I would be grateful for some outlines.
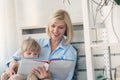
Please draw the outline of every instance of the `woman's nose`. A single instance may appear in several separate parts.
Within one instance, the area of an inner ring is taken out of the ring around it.
[[[55,32],[58,32],[58,28],[56,26],[54,29]]]

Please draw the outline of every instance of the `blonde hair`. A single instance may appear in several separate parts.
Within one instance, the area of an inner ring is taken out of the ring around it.
[[[26,51],[29,50],[33,51],[31,50],[38,52],[39,55],[40,53],[41,48],[37,41],[31,38],[27,38],[29,39],[25,39],[22,44],[21,47],[21,52],[22,50],[21,55]]]
[[[46,28],[46,32],[50,38],[49,25],[50,27],[50,22],[52,21],[56,22],[62,20],[64,21],[67,27],[64,35],[66,36],[65,44],[69,44],[71,42],[73,35],[73,26],[69,15],[67,11],[63,10],[59,9],[61,10],[57,10],[51,17],[49,22],[48,23],[47,27]]]

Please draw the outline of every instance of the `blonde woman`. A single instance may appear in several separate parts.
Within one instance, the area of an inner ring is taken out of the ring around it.
[[[61,59],[65,60],[63,59],[72,60],[73,62],[73,66],[69,72],[67,78],[64,80],[72,80],[73,75],[75,67],[77,55],[77,52],[76,51],[70,43],[72,38],[73,38],[73,28],[71,20],[69,15],[67,11],[63,10],[59,9],[61,10],[57,10],[50,18],[48,24],[46,28],[46,31],[48,35],[48,38],[40,38],[38,41],[38,42],[41,46],[41,54],[40,58],[42,59],[46,59],[47,60],[57,58]],[[41,78],[43,79],[49,78],[51,77],[51,73],[46,71],[44,67],[39,67],[35,69],[34,69],[33,73],[40,79],[41,79],[40,73],[41,74],[45,75]],[[15,56],[18,59],[20,59],[20,57],[15,55],[17,55],[21,52],[17,51],[15,54],[14,58],[11,59],[15,60]],[[62,80],[60,79],[53,74],[52,75],[53,79],[56,80]],[[8,64],[11,62],[9,59]],[[14,63],[15,65],[15,62]]]

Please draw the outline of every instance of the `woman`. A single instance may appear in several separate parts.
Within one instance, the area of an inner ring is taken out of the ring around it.
[[[71,20],[69,14],[68,15],[67,11],[63,10],[57,10],[51,17],[46,28],[46,31],[49,37],[50,38],[42,38],[38,40],[38,41],[41,46],[41,54],[40,59],[46,59],[48,60],[56,58],[62,59],[73,60],[73,64],[74,64],[72,68],[71,69],[70,74],[69,72],[67,79],[65,80],[71,80],[73,76],[74,70],[75,67],[77,54],[75,49],[74,49],[70,43],[71,40],[73,36],[73,28]],[[33,73],[39,78],[41,78],[41,75],[43,79],[46,78],[50,78],[51,76],[50,72],[48,72],[46,71],[44,65],[43,67],[39,67],[33,70]],[[19,51],[17,51],[10,61],[7,62],[8,66],[14,58],[14,65],[15,63],[16,65],[15,60],[19,60],[20,59],[19,55]],[[61,80],[57,78],[53,75],[52,74],[53,79],[56,80]],[[8,71],[8,74],[12,75],[12,73]]]

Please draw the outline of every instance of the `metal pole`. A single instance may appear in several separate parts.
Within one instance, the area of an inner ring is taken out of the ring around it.
[[[107,80],[111,80],[112,79],[111,74],[112,74],[111,71],[111,59],[110,52],[111,54],[110,49],[110,45],[106,45],[108,46],[104,47],[104,61],[105,73],[104,74],[107,79]],[[106,30],[103,32],[103,43],[108,44],[109,44],[108,41],[107,33]]]

